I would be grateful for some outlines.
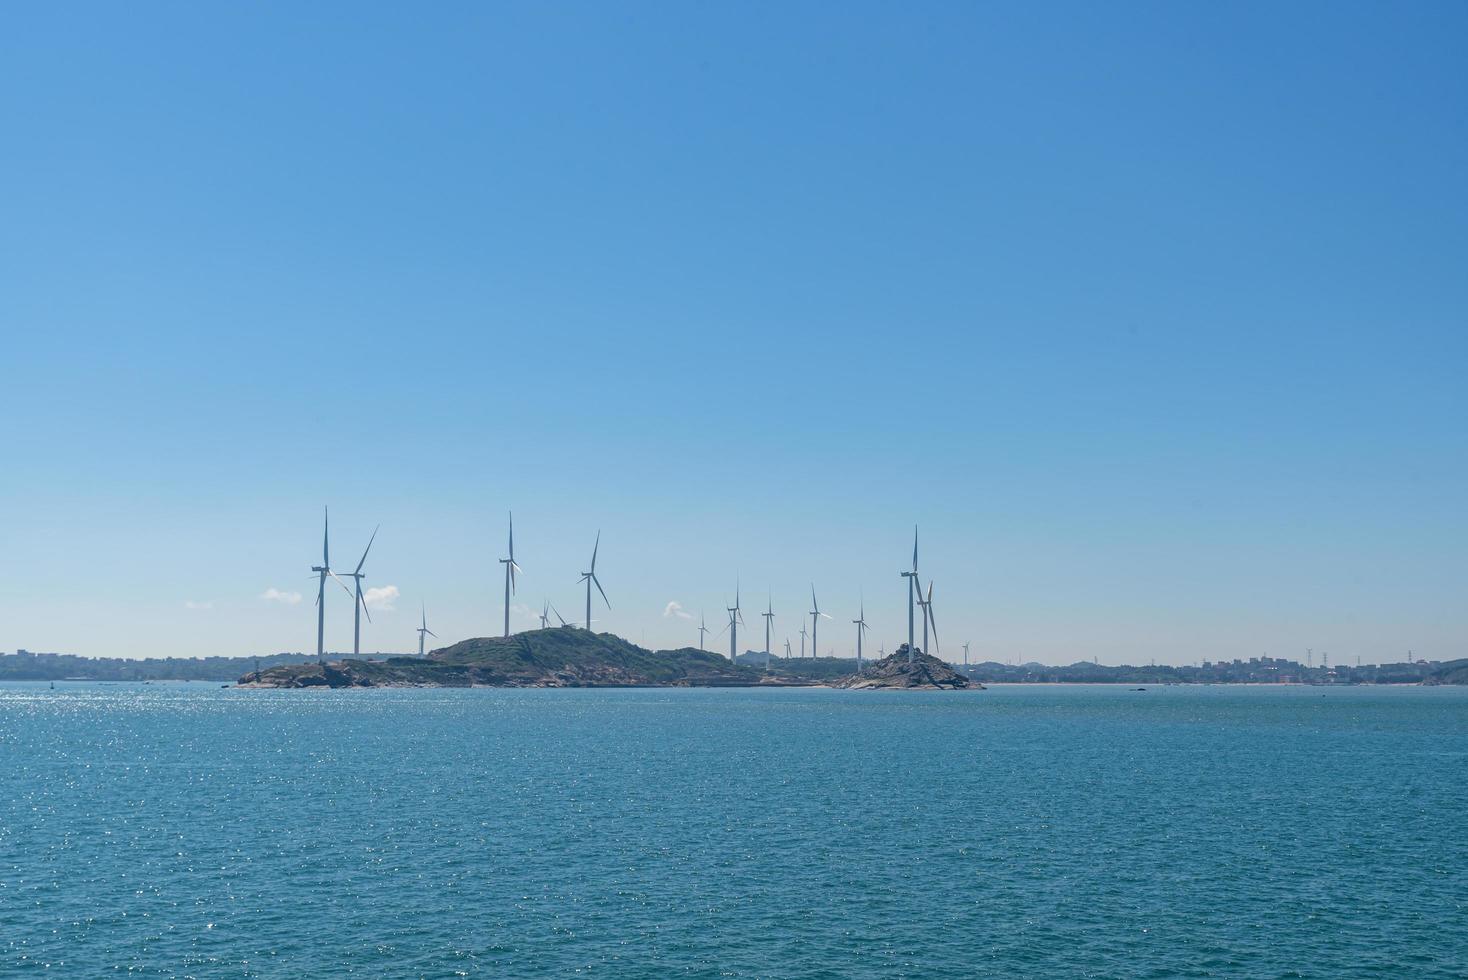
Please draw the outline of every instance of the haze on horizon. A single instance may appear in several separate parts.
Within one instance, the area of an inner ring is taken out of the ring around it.
[[[595,626],[652,647],[695,645],[700,611],[716,629],[741,581],[751,649],[763,642],[757,613],[772,589],[777,650],[798,632],[814,582],[825,610],[821,649],[848,655],[863,594],[873,651],[906,638],[904,581],[915,521],[947,660],[969,639],[974,659],[1172,663],[1325,649],[1337,661],[1467,657],[1468,255],[1465,6],[1314,4],[1284,6],[929,5],[915,11],[884,5],[438,5],[426,10],[357,5],[12,7],[0,36],[0,176],[9,190],[1,234],[0,648],[135,657],[313,651],[322,505],[331,505],[333,566],[349,570],[380,521],[364,586],[377,590],[363,650],[415,650],[420,600],[442,642],[499,633],[506,512],[513,507],[522,575],[511,625],[529,629],[545,597],[579,620],[582,571],[600,529],[599,573],[612,603]],[[351,649],[351,604],[328,592],[327,649]]]

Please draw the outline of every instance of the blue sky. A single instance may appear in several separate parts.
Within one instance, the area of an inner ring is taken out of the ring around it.
[[[323,503],[332,505],[336,567],[350,566],[380,521],[367,585],[397,590],[365,632],[368,650],[411,649],[420,600],[445,641],[497,631],[506,510],[515,508],[524,606],[580,610],[578,579],[598,528],[611,608],[596,625],[657,647],[694,642],[696,623],[663,613],[670,601],[715,620],[739,577],[749,606],[774,590],[777,644],[797,632],[814,581],[825,609],[821,650],[849,651],[858,598],[889,651],[906,629],[902,569],[918,521],[946,656],[971,640],[975,658],[1168,662],[1328,649],[1334,658],[1468,657],[1464,506],[1468,493],[1468,127],[1463,4],[927,4],[195,5],[11,5],[0,16],[1,333],[0,646],[131,657],[314,649],[313,581]],[[350,603],[329,594],[328,647],[350,647]]]

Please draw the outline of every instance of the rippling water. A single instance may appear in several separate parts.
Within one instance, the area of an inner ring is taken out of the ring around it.
[[[18,970],[248,976],[334,975],[853,976],[1464,976],[1468,971],[1468,689],[1005,688],[979,693],[916,695],[823,691],[244,691],[197,685],[11,685],[0,687],[0,975]]]

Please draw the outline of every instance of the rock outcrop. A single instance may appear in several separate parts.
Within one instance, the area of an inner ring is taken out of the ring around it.
[[[909,664],[907,644],[902,644],[894,653],[883,659],[875,662],[858,673],[833,682],[829,686],[847,689],[912,690],[959,690],[971,687],[969,679],[955,671],[946,663],[919,650]]]

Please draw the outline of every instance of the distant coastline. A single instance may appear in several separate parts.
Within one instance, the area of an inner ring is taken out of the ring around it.
[[[1325,667],[1266,657],[1202,663],[1196,666],[1102,665],[1086,662],[1055,666],[1033,663],[1010,665],[990,661],[952,668],[971,681],[987,685],[1201,685],[1312,686],[1370,685],[1395,686],[1468,684],[1468,659],[1445,661],[1414,660],[1391,664]],[[316,663],[314,654],[278,653],[263,656],[124,659],[23,651],[0,653],[0,681],[86,681],[101,682],[191,681],[233,683],[246,674],[284,666]],[[856,659],[831,657],[785,658],[771,654],[767,683],[813,686],[854,674]],[[355,659],[366,664],[413,663],[420,658],[407,654],[376,653]],[[749,650],[739,656],[738,665],[764,674],[765,654]],[[328,654],[330,662],[345,662],[348,654]],[[731,667],[725,655],[709,654]]]

